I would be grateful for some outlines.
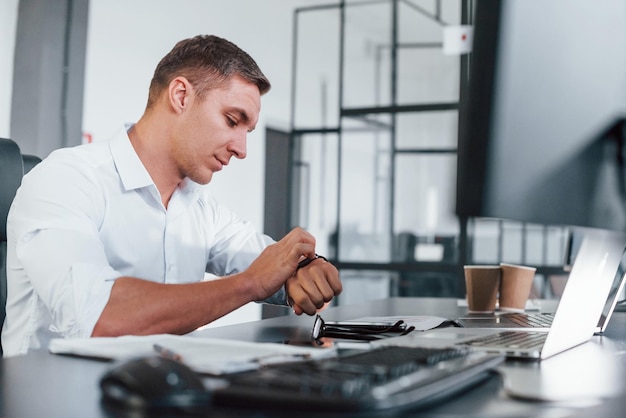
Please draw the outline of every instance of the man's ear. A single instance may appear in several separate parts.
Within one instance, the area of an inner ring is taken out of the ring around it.
[[[192,91],[192,87],[188,80],[184,77],[179,76],[175,78],[170,82],[168,90],[169,103],[173,110],[177,113],[183,112],[185,108],[189,107]]]

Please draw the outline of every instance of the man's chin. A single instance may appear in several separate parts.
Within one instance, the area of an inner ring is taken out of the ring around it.
[[[189,178],[196,183],[203,185],[205,185],[211,182],[213,176],[213,172],[211,172],[207,175],[199,176],[194,176],[193,178]]]

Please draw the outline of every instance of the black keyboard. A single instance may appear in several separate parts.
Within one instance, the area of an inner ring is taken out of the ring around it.
[[[497,347],[516,349],[526,349],[535,347],[539,347],[544,344],[548,333],[544,332],[526,332],[504,331],[498,333],[464,342],[464,344],[477,347]]]
[[[506,314],[506,317],[517,324],[523,327],[550,327],[554,318],[554,314],[550,313],[540,314],[524,314],[512,313],[510,314]]]
[[[489,377],[489,372],[504,360],[504,356],[472,351],[469,347],[458,347],[441,349],[386,346],[374,350],[320,360],[271,365],[254,371],[228,376],[229,385],[211,392],[213,401],[216,405],[237,406],[247,405],[253,408],[271,408],[334,412],[380,411],[423,407],[453,395],[464,389]]]

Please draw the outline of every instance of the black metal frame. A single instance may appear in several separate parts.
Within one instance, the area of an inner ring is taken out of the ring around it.
[[[336,218],[340,219],[341,204],[342,134],[342,117],[367,119],[367,115],[386,114],[391,115],[391,123],[384,128],[390,132],[392,152],[390,172],[389,227],[389,234],[393,235],[395,198],[394,191],[396,164],[396,157],[401,154],[456,154],[457,148],[428,148],[398,149],[396,143],[396,116],[400,113],[426,112],[448,110],[458,110],[467,91],[471,54],[460,55],[460,93],[459,102],[397,105],[397,52],[399,48],[424,48],[441,47],[440,43],[398,43],[398,4],[403,3],[437,22],[445,24],[441,18],[440,0],[436,1],[437,12],[432,14],[408,0],[373,0],[347,3],[342,0],[338,3],[299,8],[294,11],[293,30],[291,116],[290,149],[290,160],[293,168],[299,164],[298,140],[305,134],[337,134],[338,173]],[[301,129],[295,128],[296,104],[298,36],[298,18],[300,13],[326,9],[339,9],[339,83],[337,100],[339,104],[339,126]],[[391,48],[391,105],[369,107],[343,108],[344,74],[345,12],[347,7],[392,2],[392,28],[391,45],[384,48]],[[471,240],[469,228],[473,220],[466,218],[459,218],[458,256],[455,262],[398,262],[382,263],[360,262],[346,262],[339,259],[338,254],[328,254],[334,264],[341,270],[380,271],[392,271],[400,274],[409,273],[443,273],[452,274],[458,277],[453,296],[464,297],[465,293],[463,266],[472,261]],[[472,24],[473,0],[461,0],[461,24]],[[293,174],[290,179],[292,183],[287,201],[292,209],[299,199],[296,188],[297,176]],[[537,274],[563,274],[563,267],[538,267]],[[290,210],[289,224],[295,226],[294,212]],[[337,242],[340,242],[340,228],[337,228]]]

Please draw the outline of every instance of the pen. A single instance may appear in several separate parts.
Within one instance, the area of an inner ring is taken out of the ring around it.
[[[276,363],[294,361],[310,359],[311,355],[308,353],[275,353],[256,357],[247,361],[251,363],[256,363],[260,365],[266,365]]]
[[[306,353],[273,353],[271,354],[263,355],[251,358],[227,361],[221,364],[222,369],[226,370],[230,373],[256,369],[270,365],[280,363],[285,363],[306,360],[311,358],[310,354]]]
[[[154,351],[156,351],[162,357],[177,361],[182,361],[182,356],[174,351],[164,347],[158,344],[154,344],[153,347]]]

